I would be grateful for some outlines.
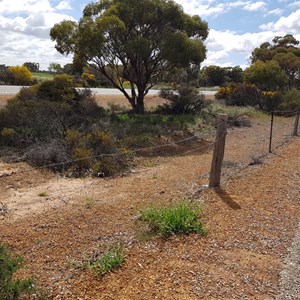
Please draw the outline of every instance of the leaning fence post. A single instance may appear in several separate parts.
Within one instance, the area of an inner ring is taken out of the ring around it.
[[[293,136],[297,136],[298,134],[299,119],[300,117],[300,108],[298,108],[297,113],[295,119],[293,134]]]
[[[227,130],[227,126],[228,116],[227,114],[219,114],[217,118],[217,124],[216,139],[214,147],[213,157],[211,165],[211,168],[209,182],[209,187],[211,188],[216,187],[220,187],[221,175],[221,170],[224,156],[225,148],[225,142]]]

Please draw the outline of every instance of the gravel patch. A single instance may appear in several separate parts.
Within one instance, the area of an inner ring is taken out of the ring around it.
[[[300,299],[300,222],[299,226],[291,247],[288,250],[288,254],[284,260],[283,269],[280,275],[280,280],[281,294],[275,298],[278,300],[293,300]]]

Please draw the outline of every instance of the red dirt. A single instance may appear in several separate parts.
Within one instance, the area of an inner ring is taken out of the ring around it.
[[[8,213],[0,217],[0,240],[10,245],[13,251],[23,256],[26,263],[19,276],[36,276],[36,282],[48,292],[50,299],[137,299],[272,299],[279,292],[278,279],[282,260],[292,239],[299,220],[300,206],[299,188],[300,178],[299,168],[300,160],[299,151],[300,139],[296,138],[277,149],[274,154],[267,155],[260,164],[249,166],[253,159],[266,152],[268,145],[267,139],[269,123],[261,120],[253,123],[253,127],[230,130],[227,139],[222,189],[210,190],[203,186],[207,184],[211,158],[211,147],[182,155],[158,156],[150,158],[139,158],[137,168],[128,176],[104,179],[93,178],[77,179],[62,178],[46,171],[34,170],[25,164],[0,164],[0,202],[7,205]],[[136,219],[139,209],[157,203],[168,203],[181,198],[188,198],[203,204],[204,210],[202,218],[209,231],[208,237],[203,237],[196,234],[173,236],[167,239],[144,240],[140,236],[141,224]],[[98,277],[81,265],[101,253],[114,242],[123,242],[127,259],[122,267],[103,277]],[[276,132],[282,138],[274,139],[277,146],[292,126],[292,120],[278,118]],[[204,144],[200,141],[188,147],[193,150]]]

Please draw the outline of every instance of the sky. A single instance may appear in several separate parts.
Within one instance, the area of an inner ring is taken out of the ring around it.
[[[271,41],[276,36],[283,36],[291,33],[296,39],[300,41],[300,1],[290,0],[267,0],[261,1],[241,0],[237,1],[211,0],[176,0],[175,2],[181,4],[185,12],[192,15],[198,15],[209,24],[209,35],[205,43],[207,47],[207,57],[202,66],[210,65],[227,66],[240,66],[245,69],[249,64],[249,58],[254,48],[267,41]],[[79,20],[82,15],[83,7],[92,1],[86,0],[0,0],[0,63],[8,66],[21,65],[26,62],[35,62],[40,64],[40,69],[47,70],[50,63],[54,62],[63,65],[72,61],[72,56],[67,57],[58,53],[54,47],[55,43],[51,41],[49,34],[51,27],[64,19]]]

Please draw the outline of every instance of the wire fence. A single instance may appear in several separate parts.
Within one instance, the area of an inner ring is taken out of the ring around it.
[[[271,115],[267,119],[255,120],[251,127],[243,127],[239,128],[229,127],[226,140],[225,153],[222,169],[222,184],[227,185],[230,180],[242,173],[243,170],[249,166],[262,163],[265,156],[269,155],[270,137],[272,141],[271,150],[276,153],[276,149],[292,139],[295,121],[295,111],[281,112],[281,116],[273,115],[273,125],[272,136],[270,135],[271,129]],[[176,152],[176,157],[191,155],[196,159],[205,161],[203,168],[198,174],[198,178],[208,178],[210,169],[210,162],[212,154],[211,150],[204,154],[200,151],[212,149],[215,142],[214,133],[218,126],[207,129],[176,141],[169,142],[159,145],[134,149],[131,151],[138,156],[145,151],[162,149],[165,148],[168,153],[168,147],[182,145],[188,144],[188,149],[185,146],[181,152]],[[48,164],[36,168],[28,167],[17,168],[9,171],[5,170],[0,172],[0,183],[7,177],[20,174],[34,172],[44,169],[52,168],[59,165],[74,163],[81,160],[109,156],[118,156],[122,153],[104,153],[96,156],[89,156],[74,160],[71,160],[60,163]],[[73,187],[72,193],[68,191],[57,196],[62,202],[67,203],[70,199],[75,197],[81,191],[93,184],[86,180],[84,185],[82,180],[77,187]],[[4,193],[0,198],[0,216],[5,210],[5,201],[11,196]],[[169,157],[175,156],[170,152]],[[224,125],[224,123],[217,125],[220,126]],[[202,142],[205,136],[205,143]],[[189,144],[193,140],[192,145]]]
[[[297,116],[297,110],[291,111],[281,112],[280,115],[274,114],[279,112],[275,112],[271,113],[267,120],[262,120],[256,121],[251,128],[244,128],[240,129],[239,139],[237,140],[231,136],[232,132],[229,131],[225,147],[235,151],[225,151],[222,173],[223,177],[223,181],[227,182],[231,179],[239,175],[243,170],[249,166],[261,164],[263,163],[265,157],[271,153],[276,154],[276,150],[288,142],[292,140],[294,131],[295,119]]]
[[[295,120],[295,113],[298,110],[280,112],[281,116],[277,116],[272,120],[273,124],[269,124],[263,120],[253,124],[254,132],[251,132],[248,127],[230,130],[227,136],[231,137],[233,130],[238,130],[243,133],[244,131],[244,137],[235,145],[230,145],[234,148],[236,148],[235,155],[235,161],[244,164],[254,164],[269,153],[270,149],[274,150],[281,146],[292,137]],[[224,122],[214,127],[196,133],[186,138],[183,138],[176,141],[168,142],[163,144],[138,148],[130,150],[133,153],[138,155],[142,152],[164,148],[171,146],[183,144],[192,140],[201,140],[212,136],[218,126],[223,126]],[[123,153],[104,153],[97,155],[88,156],[76,159],[72,159],[57,163],[51,163],[40,166],[34,168],[30,168],[18,171],[17,173],[21,173],[32,172],[36,169],[46,169],[58,166],[67,165],[88,159],[106,157],[110,157],[123,155]],[[215,142],[209,141],[205,145],[197,146],[194,148],[175,154],[181,156],[201,150],[213,146]],[[225,166],[229,164],[230,166],[231,155],[225,155]],[[260,131],[255,130],[256,126],[260,126]],[[4,175],[0,173],[0,178],[6,176]],[[271,126],[273,126],[273,129],[271,133]],[[227,141],[227,146],[231,141]],[[249,137],[251,138],[251,142],[249,142]],[[225,123],[229,125],[229,121]],[[260,125],[264,122],[264,126]]]

